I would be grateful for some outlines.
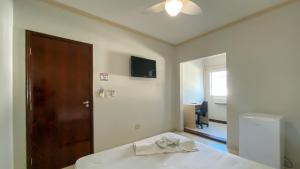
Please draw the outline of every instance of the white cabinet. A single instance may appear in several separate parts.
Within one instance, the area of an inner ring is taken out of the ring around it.
[[[240,156],[249,159],[272,167],[278,169],[283,169],[284,149],[284,129],[283,120],[282,116],[266,114],[256,113],[246,113],[241,116],[239,122],[239,146]]]

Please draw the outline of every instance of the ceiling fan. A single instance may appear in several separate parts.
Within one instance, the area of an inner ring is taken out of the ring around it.
[[[164,0],[163,2],[156,4],[147,9],[151,12],[157,13],[161,12],[165,10],[170,16],[175,16],[179,14],[181,12],[188,15],[197,15],[202,13],[202,9],[194,2],[190,0]]]

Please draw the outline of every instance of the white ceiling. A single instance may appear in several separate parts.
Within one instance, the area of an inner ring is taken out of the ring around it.
[[[205,33],[234,21],[238,20],[242,18],[261,11],[267,8],[277,5],[286,1],[287,0],[192,0],[200,5],[203,11],[203,14],[196,16],[190,16],[182,14],[175,17],[168,16],[165,12],[159,13],[147,13],[145,9],[156,3],[164,1],[162,0],[55,0],[57,1],[71,7],[76,8],[89,13],[122,25],[135,30],[149,35],[173,44],[178,44],[196,36]]]

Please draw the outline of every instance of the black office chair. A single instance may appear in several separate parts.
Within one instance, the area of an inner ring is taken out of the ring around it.
[[[197,125],[200,125],[201,129],[203,129],[203,124],[207,125],[207,127],[209,126],[208,121],[208,103],[207,101],[203,101],[203,102],[200,107],[200,108],[196,110],[197,119],[196,122]]]

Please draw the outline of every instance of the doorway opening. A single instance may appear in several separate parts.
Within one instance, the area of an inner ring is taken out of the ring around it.
[[[184,131],[227,144],[227,81],[226,58],[226,53],[222,53],[222,54],[201,58],[180,63],[181,103]]]

